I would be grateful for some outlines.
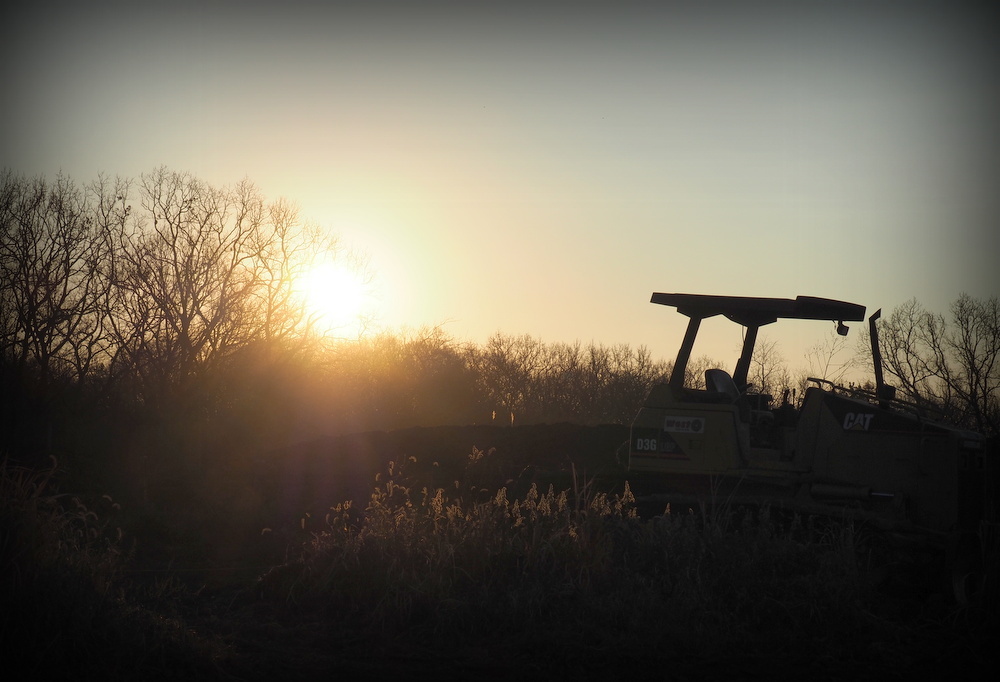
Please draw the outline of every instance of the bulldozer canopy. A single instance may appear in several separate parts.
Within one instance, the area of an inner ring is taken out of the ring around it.
[[[807,296],[798,296],[794,299],[671,293],[652,293],[651,303],[676,307],[679,312],[691,318],[703,319],[721,314],[733,321],[747,327],[758,327],[775,322],[778,318],[844,321],[860,321],[864,319],[865,307],[861,305],[829,299]]]

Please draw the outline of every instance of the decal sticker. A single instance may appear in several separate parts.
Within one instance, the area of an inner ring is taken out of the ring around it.
[[[652,429],[642,429],[635,433],[632,442],[633,456],[675,459],[687,459],[685,452],[669,433],[662,431],[658,432]]]
[[[880,410],[874,411],[871,406],[858,401],[830,394],[823,394],[823,402],[833,420],[845,430],[856,430],[868,432],[918,432],[923,434],[946,437],[950,432],[940,426],[917,418],[915,414]]]
[[[640,451],[657,451],[657,439],[653,438],[636,438],[635,450]]]
[[[682,433],[704,433],[705,421],[702,417],[690,417],[666,416],[664,419],[663,431],[667,432]]]
[[[845,416],[843,426],[843,430],[855,430],[868,431],[870,427],[874,414],[872,413],[860,413],[848,412]]]

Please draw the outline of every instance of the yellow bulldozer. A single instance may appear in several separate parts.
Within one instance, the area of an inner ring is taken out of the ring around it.
[[[799,296],[794,299],[669,293],[654,293],[650,302],[673,307],[689,321],[668,382],[654,386],[631,426],[628,450],[628,476],[643,501],[683,508],[703,504],[766,505],[794,513],[863,522],[897,544],[940,552],[946,559],[957,596],[967,591],[976,574],[979,530],[993,503],[989,469],[996,470],[982,434],[940,422],[915,405],[896,398],[894,389],[884,382],[876,322],[880,311],[869,318],[875,381],[868,390],[813,378],[800,401],[763,394],[747,383],[759,328],[783,319],[834,321],[840,334],[847,335],[846,322],[865,320],[865,306],[823,298]],[[732,375],[721,369],[708,369],[704,376],[704,389],[685,386],[685,374],[702,320],[720,315],[745,328],[743,348]]]

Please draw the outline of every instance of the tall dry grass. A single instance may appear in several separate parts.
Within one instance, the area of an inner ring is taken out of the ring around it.
[[[118,506],[107,495],[88,506],[78,497],[57,492],[55,483],[60,471],[54,458],[49,469],[35,470],[0,461],[0,638],[5,666],[23,676],[56,679],[149,679],[188,673],[198,676],[214,669],[213,654],[188,633],[181,622],[146,609],[124,576],[129,558],[120,531],[109,523]]]
[[[324,519],[303,518],[303,527],[311,532],[298,557],[263,576],[256,586],[261,596],[296,611],[316,613],[353,623],[359,629],[424,640],[475,641],[485,638],[589,655],[593,646],[610,647],[617,652],[660,649],[718,652],[720,647],[749,652],[761,647],[796,653],[821,646],[825,655],[851,648],[871,628],[862,605],[868,589],[861,573],[850,526],[813,529],[778,523],[767,515],[707,519],[691,512],[668,512],[650,521],[638,518],[629,488],[614,496],[583,485],[564,491],[532,487],[522,496],[511,500],[503,487],[486,499],[457,480],[450,488],[408,487],[405,473],[391,466],[387,476],[381,477],[363,511],[345,503],[331,507]],[[830,638],[831,629],[847,635]]]

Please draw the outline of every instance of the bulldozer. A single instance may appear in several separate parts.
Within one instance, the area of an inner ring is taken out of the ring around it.
[[[864,523],[897,546],[917,548],[945,555],[956,596],[967,592],[975,574],[977,535],[987,507],[987,469],[990,465],[984,435],[938,421],[918,406],[897,398],[893,387],[885,384],[876,323],[881,310],[868,317],[876,383],[865,388],[838,385],[821,378],[810,378],[800,401],[761,393],[747,382],[759,329],[780,320],[812,320],[834,322],[840,335],[848,334],[847,323],[865,320],[865,306],[825,298],[799,296],[794,299],[671,293],[653,293],[651,303],[673,307],[689,320],[668,381],[654,386],[631,425],[627,464],[628,475],[638,498],[646,504],[671,504],[674,510],[723,503],[731,507],[764,505],[797,514]],[[720,315],[745,328],[742,349],[732,374],[722,369],[705,370],[703,389],[684,385],[687,368],[702,320]]]

